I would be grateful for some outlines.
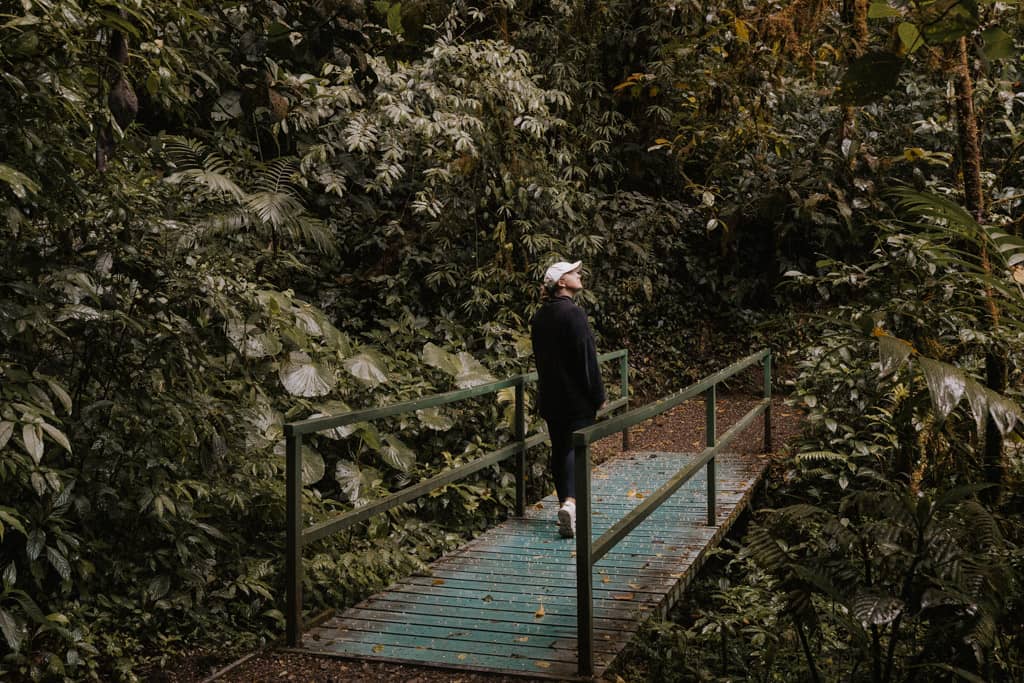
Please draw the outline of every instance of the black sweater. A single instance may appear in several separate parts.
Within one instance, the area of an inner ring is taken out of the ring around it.
[[[606,397],[598,365],[595,340],[584,311],[569,298],[563,296],[553,298],[544,303],[531,322],[532,345],[539,377],[538,388],[538,410],[543,419],[554,422],[563,422],[583,418],[593,418]]]

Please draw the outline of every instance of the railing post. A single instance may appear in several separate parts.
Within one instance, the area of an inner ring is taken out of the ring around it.
[[[593,594],[591,552],[591,494],[589,445],[584,441],[576,441],[574,436],[576,511],[576,545],[577,611],[578,670],[579,676],[591,676],[593,672]]]
[[[764,435],[763,452],[767,453],[772,451],[772,435],[771,404],[769,401],[764,413]],[[763,362],[764,378],[764,398],[771,399],[772,391],[771,385],[772,381],[771,352],[768,348]]]
[[[286,437],[286,637],[288,647],[300,647],[302,643],[302,594],[303,570],[301,554],[302,546],[301,538],[302,528],[301,498],[302,492],[301,459],[302,436],[288,433]]]
[[[628,410],[629,380],[628,350],[625,350],[620,360],[620,396],[626,398],[626,403],[623,407],[625,412]],[[622,434],[622,451],[628,451],[631,447],[629,430],[628,427],[623,429]]]
[[[526,434],[525,413],[525,380],[521,374],[515,386],[515,438],[519,444],[519,449],[516,454],[515,466],[516,476],[516,516],[521,517],[525,516],[526,498],[526,445],[525,438]]]
[[[712,385],[705,393],[706,425],[706,443],[708,447],[714,447],[717,443],[716,420],[716,385]],[[706,468],[707,486],[707,502],[708,506],[707,517],[707,526],[714,526],[716,522],[716,490],[715,457],[708,461]]]

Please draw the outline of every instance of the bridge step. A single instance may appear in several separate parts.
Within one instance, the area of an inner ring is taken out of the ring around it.
[[[431,565],[431,574],[412,576],[306,632],[303,652],[566,680],[577,676],[575,541],[558,537],[555,516],[558,502],[551,495],[528,509],[526,517],[508,520]],[[703,470],[597,563],[594,570],[595,676],[602,674],[647,617],[665,614],[699,570],[708,549],[718,543],[740,513],[768,465],[764,456],[727,454],[717,458],[717,526],[706,526],[706,481]],[[593,535],[595,539],[697,455],[659,452],[634,454],[605,462],[592,473]]]

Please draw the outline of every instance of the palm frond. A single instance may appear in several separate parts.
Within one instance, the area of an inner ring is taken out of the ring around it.
[[[210,151],[203,143],[186,138],[172,137],[164,141],[164,151],[168,159],[177,170],[164,179],[171,184],[188,182],[210,192],[215,195],[228,195],[237,200],[241,199],[245,193],[229,175],[232,166],[228,161],[219,155]]]

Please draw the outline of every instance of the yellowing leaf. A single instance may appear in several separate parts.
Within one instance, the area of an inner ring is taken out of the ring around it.
[[[741,19],[737,17],[735,20],[735,30],[738,40],[743,43],[749,43],[750,38],[749,31],[745,22]]]
[[[546,615],[545,609],[543,605],[540,605],[540,606],[536,611],[534,615],[535,618],[538,619],[542,618]]]
[[[611,581],[610,577],[607,576],[603,576],[602,579],[602,583],[608,583]]]
[[[549,668],[552,665],[548,662],[544,661],[535,661],[534,663],[537,667],[545,669]]]
[[[375,653],[379,653],[383,651],[384,650],[384,646],[382,644],[378,644],[373,646],[372,651]]]
[[[460,660],[464,660],[467,658],[467,654],[463,653],[457,655],[457,659]]]

